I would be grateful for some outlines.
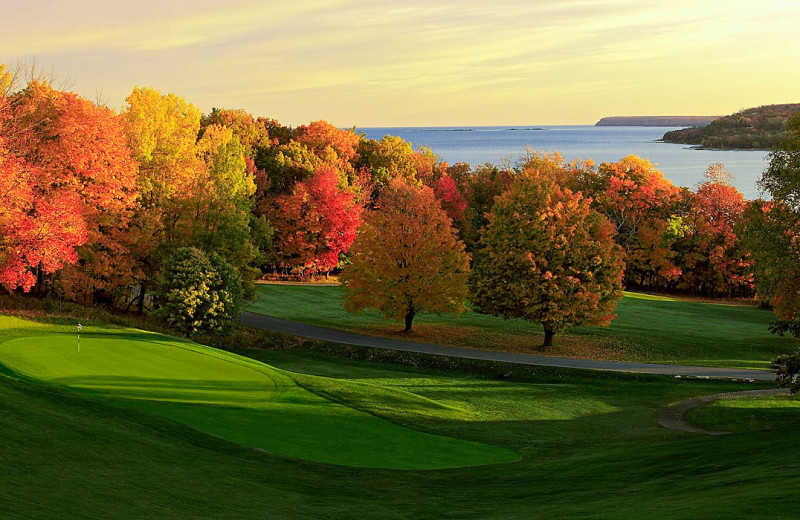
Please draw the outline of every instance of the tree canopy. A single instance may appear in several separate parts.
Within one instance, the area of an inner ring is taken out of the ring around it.
[[[526,170],[495,203],[488,217],[488,226],[482,231],[481,252],[477,255],[472,278],[473,299],[479,311],[507,318],[519,318],[541,323],[544,329],[544,346],[551,346],[554,335],[573,325],[607,325],[614,318],[613,311],[622,294],[623,258],[622,250],[614,241],[614,227],[607,219],[591,208],[591,201],[563,186],[548,171]]]
[[[351,264],[344,269],[341,278],[345,291],[345,308],[352,312],[359,312],[365,309],[375,309],[386,318],[404,320],[406,332],[411,330],[413,319],[422,312],[457,313],[466,309],[467,295],[466,283],[469,271],[469,256],[465,253],[463,241],[458,240],[451,220],[436,199],[432,189],[411,184],[401,177],[390,180],[377,198],[375,209],[364,214],[364,222],[351,249]]]

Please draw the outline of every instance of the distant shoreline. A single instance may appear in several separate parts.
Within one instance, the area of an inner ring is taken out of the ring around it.
[[[655,127],[699,127],[706,126],[720,116],[613,116],[601,118],[594,126],[632,126]]]

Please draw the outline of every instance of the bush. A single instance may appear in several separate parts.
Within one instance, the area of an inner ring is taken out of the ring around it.
[[[789,389],[792,395],[800,391],[800,380],[798,376],[800,373],[800,353],[792,355],[781,355],[772,362],[777,368],[777,374],[776,379],[780,387]]]
[[[219,256],[212,254],[210,259],[203,251],[196,248],[179,248],[171,255],[166,264],[156,295],[157,310],[156,315],[165,320],[168,324],[187,336],[198,333],[214,335],[228,333],[239,320],[239,309],[243,296],[241,281],[234,267]]]

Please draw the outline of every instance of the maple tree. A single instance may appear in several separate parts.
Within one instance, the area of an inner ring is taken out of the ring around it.
[[[360,139],[357,160],[355,164],[356,168],[363,168],[370,172],[371,180],[376,186],[377,190],[375,194],[392,179],[400,177],[410,182],[421,182],[431,185],[434,179],[435,169],[439,161],[437,156],[429,149],[424,147],[414,151],[412,144],[399,137],[388,135],[379,140]]]
[[[55,190],[46,194],[37,193],[35,187],[36,171],[17,158],[12,156],[4,146],[2,134],[0,136],[0,284],[11,290],[20,287],[27,292],[37,283],[37,272],[54,273],[68,263],[75,263],[78,258],[76,248],[85,243],[87,234],[85,221],[80,214],[81,201],[77,195],[66,190]]]
[[[201,117],[201,136],[209,126],[215,125],[229,128],[244,148],[245,156],[251,159],[255,158],[260,150],[270,148],[273,144],[266,126],[255,119],[252,115],[241,109],[225,109],[213,108],[210,114]]]
[[[277,198],[271,221],[275,227],[276,238],[280,245],[282,261],[287,266],[313,272],[328,272],[339,264],[340,255],[347,252],[356,237],[356,232],[361,222],[362,204],[357,192],[349,187],[340,187],[340,176],[337,170],[329,166],[321,166],[307,180],[297,183],[291,193]]]
[[[463,243],[458,240],[450,219],[440,205],[430,187],[414,185],[401,178],[390,179],[376,199],[375,210],[365,213],[363,224],[350,251],[352,263],[344,268],[341,279],[345,291],[344,306],[350,312],[358,313],[365,309],[375,308],[385,318],[405,321],[405,331],[410,331],[415,317],[422,312],[457,313],[464,311],[467,294],[466,284],[469,271],[469,255],[465,252]]]
[[[753,279],[749,254],[742,246],[738,231],[748,204],[744,197],[731,183],[732,177],[721,163],[710,165],[706,173],[706,181],[701,184],[690,198],[689,208],[684,217],[686,228],[685,238],[677,246],[682,257],[681,264],[682,268],[681,285],[691,290],[713,294],[729,294],[738,290],[748,291],[752,286]]]
[[[433,184],[434,193],[444,209],[453,222],[457,223],[464,219],[467,202],[453,178],[447,175],[443,175],[436,180]]]
[[[464,217],[460,224],[461,235],[469,251],[474,251],[479,248],[480,230],[484,228],[488,221],[486,216],[493,206],[496,197],[501,194],[509,188],[515,176],[515,172],[489,164],[477,166],[466,181],[465,191],[467,202]]]
[[[53,273],[65,266],[69,266],[62,274],[60,282],[68,297],[75,298],[78,293],[88,294],[90,298],[98,291],[114,291],[131,279],[126,274],[133,268],[122,238],[137,197],[135,178],[136,166],[127,148],[120,121],[112,111],[96,106],[72,93],[57,91],[45,83],[34,80],[17,93],[9,94],[6,84],[2,89],[1,127],[3,136],[2,183],[6,185],[1,219],[4,227],[3,280],[8,287],[21,286],[28,291],[36,279],[33,273]]]
[[[316,121],[306,125],[301,125],[296,129],[294,139],[300,144],[304,145],[318,157],[321,162],[337,169],[341,172],[354,172],[353,163],[358,157],[358,146],[361,136],[350,130],[343,130],[325,121]]]
[[[131,282],[134,265],[127,248],[126,231],[138,197],[136,181],[137,166],[128,149],[122,121],[113,111],[96,105],[72,93],[55,91],[48,85],[33,81],[14,98],[13,146],[18,155],[37,170],[37,190],[45,194],[53,189],[67,190],[81,198],[77,210],[84,220],[87,234],[86,244],[78,249],[79,263],[71,263],[60,275],[59,283],[68,298],[89,302],[99,293],[112,294]]]
[[[498,197],[488,217],[488,224],[482,233],[480,253],[476,254],[471,283],[473,302],[482,312],[508,318],[519,318],[541,323],[544,330],[544,346],[550,346],[556,334],[573,325],[607,325],[614,317],[613,311],[622,294],[623,256],[621,249],[614,241],[614,227],[606,218],[591,208],[591,201],[563,186],[546,170],[529,169],[517,177],[509,189]]]
[[[670,182],[647,160],[632,155],[614,163],[601,163],[597,169],[583,168],[578,176],[574,176],[571,186],[574,190],[577,185],[588,196],[593,197],[593,207],[608,218],[615,225],[615,239],[626,252],[626,279],[641,286],[654,285],[676,280],[681,274],[681,269],[675,262],[676,253],[673,246],[681,236],[683,229],[677,205],[681,199],[681,191]]]

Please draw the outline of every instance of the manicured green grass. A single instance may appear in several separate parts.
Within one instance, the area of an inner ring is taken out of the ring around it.
[[[332,518],[401,519],[745,518],[789,518],[797,505],[793,491],[800,483],[800,456],[796,449],[796,431],[777,429],[712,437],[678,433],[657,427],[655,416],[662,407],[688,397],[759,386],[728,382],[676,380],[672,378],[529,368],[507,380],[390,364],[358,361],[312,351],[243,350],[236,353],[253,357],[252,367],[275,366],[274,371],[331,400],[419,431],[498,446],[523,454],[519,462],[427,471],[413,471],[346,467],[283,457],[202,433],[177,422],[133,408],[122,402],[147,402],[152,398],[150,385],[133,390],[133,399],[119,399],[111,381],[80,383],[99,387],[76,389],[0,376],[0,508],[3,520],[29,518],[134,519],[145,518],[174,519]],[[0,353],[8,339],[70,332],[72,325],[0,318]],[[208,387],[187,397],[185,385],[175,384],[172,399],[218,400]],[[222,395],[246,409],[251,399],[227,388]],[[197,378],[198,374],[182,374],[183,361],[173,358],[175,380]],[[202,374],[209,382],[224,379],[226,370],[240,370],[213,365],[221,374]],[[107,329],[106,334],[130,334],[124,329]],[[199,370],[190,356],[191,372]]]
[[[131,330],[87,328],[82,335],[79,352],[75,335],[53,334],[7,340],[0,345],[0,363],[23,376],[103,396],[119,404],[162,416],[235,442],[289,457],[353,466],[407,469],[426,469],[517,461],[518,454],[508,449],[429,434],[405,428],[322,397],[298,385],[291,374],[243,357],[160,335]],[[305,376],[309,384],[324,390],[326,381]],[[399,393],[393,396],[398,405],[402,405],[405,395]],[[419,405],[419,398],[408,394],[408,399]],[[431,401],[423,405],[434,408],[440,405]]]
[[[520,320],[505,320],[475,313],[466,313],[459,317],[425,314],[415,320],[415,332],[407,336],[400,334],[398,324],[384,321],[376,312],[366,312],[357,316],[346,312],[341,305],[342,290],[335,286],[263,285],[258,286],[259,300],[250,306],[250,311],[286,319],[369,334],[405,337],[412,340],[479,348],[550,354],[571,357],[742,368],[768,368],[770,360],[779,354],[796,351],[796,340],[776,336],[769,333],[768,324],[775,319],[770,311],[747,305],[731,305],[690,301],[636,293],[626,293],[616,310],[617,317],[609,327],[573,327],[564,336],[556,338],[556,346],[543,352],[540,347],[542,335],[540,326]]]

